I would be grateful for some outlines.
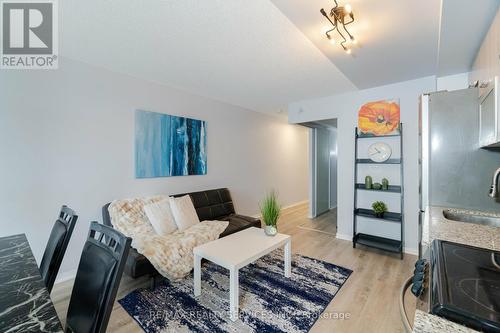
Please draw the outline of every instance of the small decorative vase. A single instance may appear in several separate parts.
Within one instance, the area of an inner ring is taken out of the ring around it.
[[[382,180],[382,190],[388,190],[389,184],[389,183],[388,179],[384,178]]]
[[[266,225],[264,228],[265,234],[269,236],[275,236],[277,233],[277,228],[274,226],[270,225]]]
[[[381,213],[375,213],[375,216],[378,218],[383,218],[384,216],[384,212],[379,212]]]
[[[372,187],[372,177],[368,175],[368,176],[365,177],[365,188],[367,189],[371,189]]]

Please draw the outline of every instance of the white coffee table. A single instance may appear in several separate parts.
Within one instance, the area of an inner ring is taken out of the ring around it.
[[[265,235],[264,230],[259,228],[252,227],[214,241],[198,246],[194,248],[194,295],[198,297],[201,293],[201,259],[203,258],[211,261],[229,270],[230,272],[230,317],[233,321],[237,320],[238,316],[239,269],[255,261],[265,255],[280,247],[284,246],[284,273],[285,277],[290,277],[291,273],[291,236],[283,234],[278,234],[274,236],[269,236]]]

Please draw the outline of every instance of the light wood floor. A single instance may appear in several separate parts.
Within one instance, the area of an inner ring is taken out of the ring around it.
[[[406,278],[411,275],[416,257],[411,255],[405,255],[404,260],[400,260],[398,256],[367,248],[360,248],[353,249],[351,242],[337,239],[331,234],[336,229],[331,226],[336,223],[335,212],[326,213],[313,220],[307,219],[307,205],[300,205],[285,210],[279,223],[278,228],[280,232],[292,235],[292,251],[352,269],[353,273],[327,308],[325,312],[326,316],[319,318],[311,331],[312,333],[333,332],[404,332],[399,313],[398,298],[400,288]],[[108,328],[108,332],[142,332],[141,329],[119,304],[115,303]],[[73,281],[68,281],[55,286],[51,295],[60,318],[63,323],[65,318]],[[118,299],[137,288],[149,286],[147,279],[133,280],[124,276],[119,290]],[[413,297],[407,296],[407,306],[409,317],[413,319],[415,308],[415,301]],[[337,319],[336,313],[343,313],[346,319]]]
[[[316,231],[328,234],[332,236],[336,236],[337,226],[337,210],[336,208],[322,214],[314,219],[303,219],[302,223],[298,225],[298,228],[303,229]],[[289,222],[292,226],[296,226],[296,222],[293,221]],[[284,220],[282,224],[287,224],[288,220]],[[302,205],[300,208],[307,207],[306,205]]]

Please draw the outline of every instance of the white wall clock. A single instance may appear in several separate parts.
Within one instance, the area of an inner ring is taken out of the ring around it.
[[[392,153],[392,151],[391,147],[387,144],[382,142],[378,142],[373,144],[368,147],[368,152],[369,158],[373,161],[378,163],[387,161],[390,157]]]

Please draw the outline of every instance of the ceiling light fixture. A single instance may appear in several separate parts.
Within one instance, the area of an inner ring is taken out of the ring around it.
[[[342,40],[340,44],[346,53],[349,54],[351,53],[351,49],[344,45],[348,41],[345,37],[341,30],[342,29],[348,36],[350,40],[355,45],[357,41],[352,34],[348,31],[346,26],[354,22],[354,15],[352,11],[352,7],[348,4],[344,6],[339,6],[336,0],[334,0],[335,6],[330,11],[329,16],[323,8],[320,11],[323,16],[332,24],[333,28],[325,32],[328,39],[333,44],[334,37],[332,35],[336,32],[341,36]]]

